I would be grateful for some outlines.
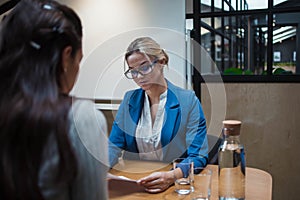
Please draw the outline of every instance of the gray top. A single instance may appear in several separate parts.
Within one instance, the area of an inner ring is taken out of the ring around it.
[[[107,184],[106,178],[108,169],[107,138],[107,127],[104,115],[99,111],[95,109],[93,102],[85,100],[75,100],[69,113],[70,125],[70,129],[69,133],[71,143],[77,158],[78,166],[78,172],[72,183],[70,184],[65,183],[60,185],[54,184],[55,175],[58,171],[58,159],[57,144],[53,137],[50,137],[47,146],[48,146],[44,152],[44,158],[39,175],[39,185],[46,200],[103,200],[108,199]]]

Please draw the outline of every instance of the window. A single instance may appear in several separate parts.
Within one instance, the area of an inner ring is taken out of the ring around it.
[[[300,82],[300,2],[296,1],[278,0],[214,0],[187,0],[186,3],[191,5],[187,5],[190,11],[186,15],[186,19],[193,23],[191,35],[211,57],[218,69],[218,70],[211,69],[210,74],[206,76],[213,76],[214,73],[221,73],[224,82]],[[197,55],[193,57],[197,60]]]

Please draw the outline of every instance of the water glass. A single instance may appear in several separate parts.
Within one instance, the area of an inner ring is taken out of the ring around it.
[[[208,200],[210,199],[211,191],[211,187],[212,171],[209,169],[200,167],[196,167],[195,169],[194,167],[194,175],[193,190],[191,194],[191,199],[194,200]]]
[[[175,191],[179,194],[189,194],[193,188],[192,186],[193,180],[193,161],[192,159],[184,158],[178,158],[174,160],[173,161],[173,169],[179,168],[181,169],[183,173],[183,177],[181,178],[177,178],[175,181]]]

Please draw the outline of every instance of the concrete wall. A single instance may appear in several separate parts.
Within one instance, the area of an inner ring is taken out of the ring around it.
[[[226,119],[237,119],[243,121],[241,132],[241,140],[245,147],[247,166],[261,169],[269,172],[273,178],[273,200],[280,200],[284,199],[293,200],[299,199],[298,189],[300,184],[300,157],[298,148],[300,141],[300,84],[241,84],[225,84],[226,98]],[[207,120],[208,126],[221,126],[221,119],[217,120],[211,119],[212,102],[208,88],[215,84],[202,84],[202,104]],[[220,112],[220,117],[224,114]],[[214,124],[210,123],[214,120]]]

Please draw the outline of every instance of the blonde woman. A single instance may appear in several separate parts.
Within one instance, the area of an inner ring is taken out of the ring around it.
[[[110,135],[109,154],[109,159],[111,168],[117,163],[123,149],[124,151],[124,159],[151,160],[166,162],[172,162],[173,159],[180,157],[193,159],[195,166],[206,166],[208,157],[207,156],[206,121],[199,101],[193,91],[183,89],[176,86],[166,79],[164,75],[164,69],[168,64],[169,58],[167,54],[156,41],[149,37],[141,37],[133,41],[128,47],[125,56],[125,63],[128,67],[125,70],[126,77],[133,80],[140,88],[126,93],[120,106],[112,127]],[[179,168],[173,171],[158,172],[143,178],[138,181],[148,192],[153,193],[161,192],[167,189],[170,185],[174,183],[175,179],[184,176],[185,170]]]

